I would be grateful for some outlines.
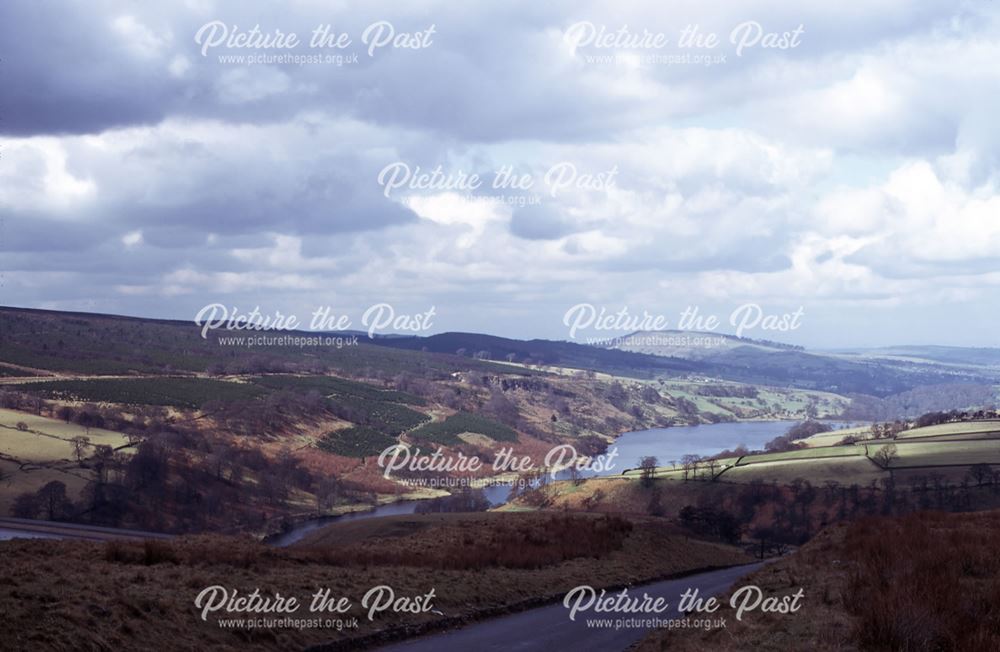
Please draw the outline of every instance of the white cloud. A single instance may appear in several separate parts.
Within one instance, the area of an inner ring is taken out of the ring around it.
[[[31,96],[14,95],[12,113],[22,122],[4,143],[0,180],[6,246],[37,276],[13,275],[14,303],[69,302],[67,288],[89,285],[97,299],[115,307],[158,296],[166,307],[214,294],[274,300],[337,291],[355,300],[408,298],[468,313],[505,315],[573,297],[579,300],[787,300],[886,306],[982,301],[999,285],[991,264],[1000,254],[1000,129],[993,114],[1000,97],[997,10],[981,3],[957,6],[882,0],[851,11],[823,2],[719,6],[684,0],[665,13],[659,3],[526,3],[453,11],[442,3],[392,8],[398,28],[437,23],[436,45],[424,52],[389,52],[353,67],[263,65],[237,68],[201,58],[192,31],[207,19],[299,31],[322,20],[350,29],[366,25],[367,14],[347,4],[301,3],[250,14],[237,2],[199,4],[196,11],[116,2],[66,19],[88,35],[58,62],[19,41],[13,45],[33,55],[32,87],[47,88],[44,106],[67,106],[47,114]],[[562,30],[577,20],[676,34],[688,22],[722,33],[747,18],[779,31],[804,24],[803,46],[793,51],[753,51],[716,66],[588,62],[565,45]],[[382,166],[400,160],[428,169],[438,165],[488,174],[508,163],[538,179],[556,162],[569,161],[585,172],[618,169],[615,186],[606,191],[567,191],[554,198],[538,187],[544,206],[532,212],[451,192],[411,192],[386,200],[375,179]],[[48,238],[55,224],[80,228],[61,239]],[[78,60],[70,84],[65,73],[66,55]]]
[[[140,22],[134,15],[123,15],[114,19],[112,23],[113,29],[125,42],[128,47],[135,53],[141,56],[148,57],[156,56],[169,45],[171,38],[170,34],[158,35],[148,27]]]
[[[121,239],[122,243],[128,248],[135,247],[143,243],[143,236],[141,230],[127,232]]]
[[[97,195],[98,186],[93,178],[81,174],[70,165],[67,149],[61,139],[52,137],[35,137],[26,139],[13,139],[5,141],[3,149],[3,163],[0,167],[0,205],[23,210],[48,209],[59,215],[72,217],[73,210],[78,210]]]

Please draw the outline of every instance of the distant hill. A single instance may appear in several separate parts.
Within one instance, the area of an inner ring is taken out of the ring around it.
[[[931,361],[913,361],[811,352],[781,343],[735,337],[730,335],[674,331],[634,333],[601,345],[587,345],[564,341],[536,340],[525,341],[471,333],[446,333],[438,335],[373,341],[380,346],[482,357],[486,359],[536,363],[594,370],[634,377],[693,375],[757,384],[782,386],[884,397],[908,391],[920,386],[956,383],[987,385],[1000,382],[1000,373],[988,365],[967,369],[958,369]]]
[[[939,363],[968,366],[991,366],[1000,367],[1000,348],[939,346],[935,345],[903,345],[864,349],[842,350],[838,352],[872,358],[880,358],[935,362]]]
[[[999,381],[1000,349],[947,347],[941,346],[908,346],[836,351],[813,351],[772,341],[742,338],[727,334],[672,330],[668,331],[641,331],[608,341],[608,345],[617,350],[693,361],[712,369],[712,375],[752,383],[787,385],[809,389],[819,389],[845,394],[860,394],[881,397],[899,394],[926,385],[968,384],[989,385]]]
[[[661,374],[703,373],[711,367],[681,358],[656,356],[562,341],[535,339],[526,341],[473,333],[450,332],[424,337],[415,336],[373,340],[374,345],[427,352],[456,354],[488,360],[507,361],[522,363],[552,365],[599,371],[634,377],[654,377]]]
[[[125,375],[203,372],[210,369],[228,373],[295,372],[331,369],[352,375],[364,371],[387,375],[405,372],[422,373],[433,371],[442,374],[469,370],[499,371],[495,363],[450,355],[424,355],[408,350],[377,346],[382,338],[372,340],[358,333],[358,344],[346,346],[251,346],[221,343],[218,338],[249,335],[242,331],[213,331],[205,340],[193,321],[156,319],[114,315],[29,309],[0,306],[0,361],[22,370],[35,370],[68,374]],[[324,333],[281,331],[270,335],[318,336]],[[328,333],[346,339],[355,333]]]
[[[966,349],[955,347],[905,346],[868,350],[815,352],[776,342],[705,333],[671,331],[634,333],[601,346],[543,339],[521,340],[474,333],[451,332],[428,336],[358,337],[358,344],[341,348],[284,346],[244,347],[220,345],[215,337],[241,334],[215,331],[206,341],[192,322],[0,307],[0,362],[27,370],[112,374],[161,373],[169,370],[200,372],[212,367],[235,373],[274,371],[307,371],[313,368],[331,368],[351,373],[366,369],[384,374],[465,371],[512,372],[508,362],[558,366],[636,378],[713,378],[756,384],[885,397],[929,385],[963,384],[984,385],[1000,384],[1000,352],[996,349]],[[517,373],[536,373],[521,366]],[[311,331],[296,335],[319,335]]]
[[[663,331],[638,331],[622,337],[610,338],[604,345],[618,350],[692,360],[709,360],[743,347],[762,352],[770,352],[804,350],[800,347],[771,341],[738,337],[727,334],[693,331],[665,330]]]

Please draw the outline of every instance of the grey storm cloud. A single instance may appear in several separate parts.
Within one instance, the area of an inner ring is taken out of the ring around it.
[[[557,56],[563,48],[562,32],[578,21],[588,21],[612,30],[627,24],[634,31],[662,31],[674,38],[687,23],[718,32],[723,41],[718,51],[732,51],[728,36],[733,27],[747,20],[747,14],[723,6],[707,13],[702,3],[677,2],[672,8],[635,4],[613,12],[595,3],[518,3],[462,9],[441,1],[405,8],[392,3],[367,3],[359,7],[305,4],[292,13],[275,5],[221,2],[202,9],[111,2],[62,5],[14,0],[3,5],[0,31],[6,51],[6,110],[0,133],[23,135],[50,133],[97,133],[113,127],[156,123],[169,116],[206,117],[259,123],[284,120],[308,108],[334,110],[378,124],[435,131],[466,140],[491,141],[515,138],[593,139],[664,116],[688,116],[769,93],[769,78],[753,74],[774,53],[758,51],[711,69],[681,65],[655,66],[648,77],[667,88],[655,106],[643,105],[634,95],[609,92],[597,79],[582,74],[578,64]],[[850,18],[818,3],[791,12],[766,4],[750,13],[765,29],[788,30],[805,23],[809,37],[803,48],[781,53],[791,61],[808,61],[855,48],[949,15],[935,3],[913,5],[884,1],[875,11]],[[224,66],[216,61],[217,48],[204,57],[193,37],[204,24],[214,21],[245,31],[258,24],[265,33],[275,29],[307,36],[320,23],[351,36],[360,61],[332,70],[328,65]],[[434,25],[433,47],[418,52],[382,51],[369,58],[359,36],[369,24],[387,19],[397,31],[415,32]],[[281,92],[264,92],[260,85],[273,85]],[[170,64],[182,67],[168,74]]]
[[[138,3],[116,0],[61,4],[10,0],[0,4],[0,249],[5,257],[0,303],[175,317],[213,300],[307,306],[322,298],[358,306],[375,299],[439,306],[441,329],[474,328],[527,335],[562,336],[557,318],[534,322],[525,315],[549,313],[564,296],[616,302],[655,300],[660,286],[687,300],[774,297],[797,303],[819,295],[849,302],[859,297],[957,296],[973,301],[997,297],[990,262],[1000,255],[1000,229],[989,218],[1000,206],[999,131],[991,111],[998,98],[998,10],[985,4],[876,0],[848,11],[830,2],[780,3],[622,2],[405,3]],[[402,188],[387,194],[376,179],[392,163],[490,174],[505,163],[537,176],[561,159],[588,171],[618,170],[614,188],[551,195],[535,190]],[[351,36],[357,63],[247,65],[222,62],[218,55],[248,53],[219,46],[203,57],[194,35],[213,20],[233,29],[308,33],[322,23]],[[721,35],[719,65],[635,63],[642,49],[573,48],[564,32],[582,21],[613,31],[664,32],[673,40],[690,23]],[[801,47],[784,50],[753,47],[737,57],[727,36],[746,20],[780,32],[803,26]],[[399,33],[435,28],[431,47],[366,52],[359,35],[376,21],[389,21]],[[487,203],[495,193],[523,199],[542,194],[541,204]],[[844,331],[832,322],[816,338]]]
[[[0,12],[0,41],[3,45],[4,102],[0,133],[19,135],[76,133],[96,133],[116,126],[154,123],[163,119],[170,109],[172,96],[181,91],[180,85],[153,74],[149,65],[129,55],[111,31],[109,16],[101,10],[100,5],[60,5],[15,1],[4,4]]]
[[[564,28],[565,15],[556,9],[525,5],[470,11],[439,3],[409,12],[389,3],[369,3],[361,10],[314,5],[295,15],[274,6],[253,6],[233,2],[216,4],[211,13],[109,2],[60,5],[15,0],[1,8],[0,34],[6,51],[6,109],[0,132],[15,135],[99,133],[114,127],[154,124],[172,115],[261,123],[285,120],[308,109],[333,110],[378,124],[435,131],[470,140],[495,140],[510,137],[592,137],[595,132],[634,122],[641,112],[626,98],[614,99],[573,74],[539,63],[552,53],[552,31]],[[227,66],[217,63],[217,50],[203,57],[193,37],[202,25],[215,20],[246,31],[254,25],[307,36],[317,25],[327,23],[351,36],[355,43],[349,51],[361,53],[356,65]],[[415,32],[435,25],[434,46],[420,52],[383,51],[367,57],[359,36],[369,24],[390,18],[394,30]],[[182,66],[172,75],[169,65]]]

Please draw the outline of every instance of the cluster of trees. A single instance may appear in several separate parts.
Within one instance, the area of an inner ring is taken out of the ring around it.
[[[812,419],[808,419],[793,426],[786,431],[786,436],[792,440],[798,440],[807,438],[817,434],[831,431],[832,427],[828,424],[823,423]]]
[[[935,421],[941,423],[953,419],[947,415],[958,413],[951,406],[983,406],[983,412],[995,413],[995,398],[992,386],[966,383],[951,383],[921,386],[882,398],[863,394],[850,394],[851,403],[845,408],[841,416],[843,419],[878,421],[913,418],[933,414],[946,421]],[[923,425],[932,425],[936,422],[931,420]]]
[[[0,389],[0,407],[28,412],[61,420],[67,423],[75,423],[87,429],[100,428],[121,432],[132,440],[147,432],[154,432],[163,429],[169,421],[166,410],[159,406],[141,406],[132,410],[132,414],[126,415],[119,409],[109,406],[100,406],[90,403],[79,406],[61,405],[21,392]]]
[[[326,368],[315,362],[294,362],[273,356],[257,354],[249,354],[236,350],[228,351],[229,359],[217,360],[208,365],[205,370],[208,375],[217,376],[274,373],[323,373]]]
[[[490,394],[489,398],[482,408],[482,412],[502,423],[515,429],[522,425],[520,412],[516,405],[509,399],[504,394],[502,390],[493,390]]]
[[[716,538],[722,541],[733,544],[738,543],[741,537],[741,527],[735,516],[728,512],[711,507],[699,507],[688,505],[681,509],[678,516],[681,525],[690,530],[701,535]]]
[[[629,393],[620,382],[614,381],[608,385],[605,391],[605,398],[607,402],[620,411],[626,411],[628,407],[629,397]]]
[[[71,518],[75,513],[75,507],[68,496],[65,483],[58,481],[50,481],[34,493],[26,492],[17,496],[10,511],[15,517],[32,519],[41,517],[50,520],[62,520]]]
[[[640,420],[645,418],[644,406],[661,404],[664,400],[656,388],[650,385],[645,385],[637,389],[629,389],[617,381],[613,381],[604,389],[604,398],[607,402],[618,410]],[[691,403],[682,407],[691,415],[689,408],[693,408],[693,414],[697,414],[697,409],[695,405]]]
[[[269,457],[257,447],[244,447],[208,438],[204,433],[164,421],[145,419],[137,415],[131,423],[145,424],[142,435],[131,442],[135,449],[133,454],[104,445],[94,445],[85,434],[71,439],[77,461],[87,474],[87,482],[78,498],[72,499],[63,481],[50,482],[37,491],[17,495],[11,511],[14,515],[27,518],[41,518],[164,531],[189,532],[213,528],[259,528],[274,515],[286,513],[293,490],[314,493],[318,514],[343,500],[353,501],[370,499],[369,493],[356,484],[312,473],[286,448]],[[87,408],[61,415],[77,423],[82,415],[99,414]]]
[[[260,399],[247,399],[224,401],[217,400],[206,402],[202,408],[203,413],[211,416],[227,431],[233,434],[250,437],[267,437],[285,431],[303,420],[318,419],[331,412],[331,408],[328,402],[318,391],[312,390],[302,393],[283,390],[269,393]]]
[[[520,390],[532,392],[544,392],[549,390],[551,386],[548,382],[536,377],[512,377],[493,375],[483,375],[480,380],[483,387],[498,387],[501,391],[506,392],[516,390]]]
[[[737,385],[715,384],[710,384],[706,385],[700,385],[695,388],[696,393],[703,396],[716,397],[733,397],[755,399],[759,397],[759,391],[757,387],[753,385]]]
[[[113,430],[134,436],[150,429],[157,429],[166,419],[166,413],[163,408],[156,406],[149,406],[139,411],[135,416],[130,418],[117,409],[106,406],[99,406],[92,404],[85,404],[81,406],[60,405],[52,410],[52,416],[68,423],[74,423],[84,427],[88,431],[92,428]]]
[[[785,434],[776,437],[765,444],[764,449],[767,452],[784,452],[803,448],[805,445],[797,441],[814,435],[832,430],[830,426],[821,422],[810,419],[807,420],[793,426],[787,430]]]
[[[886,439],[894,439],[901,433],[910,429],[950,423],[1000,418],[1000,413],[994,410],[983,409],[972,411],[963,411],[957,410],[930,412],[922,415],[913,421],[897,420],[889,422],[873,423],[867,434],[863,436],[851,435],[845,436],[838,444],[845,445],[852,445],[862,441]]]
[[[901,433],[911,428],[908,422],[896,420],[898,421],[879,423],[873,423],[870,428],[868,438],[876,440],[881,439],[895,439]]]
[[[1000,410],[990,408],[984,409],[977,410],[960,410],[938,411],[926,413],[917,418],[914,424],[915,427],[923,427],[945,423],[954,422],[1000,418]]]
[[[797,479],[787,486],[756,480],[744,485],[728,485],[722,495],[706,496],[703,504],[685,506],[678,515],[681,524],[697,533],[726,540],[739,540],[744,534],[754,542],[751,546],[757,554],[782,551],[786,546],[802,544],[829,523],[874,515],[898,515],[921,510],[964,511],[994,507],[1000,502],[1000,470],[984,463],[971,466],[962,481],[954,482],[937,473],[915,478],[906,486],[902,486],[892,477],[882,478],[867,485],[847,484],[831,481],[816,486],[804,479]]]
[[[421,502],[417,505],[416,513],[480,512],[488,510],[492,506],[482,490],[465,487],[461,490],[450,495]]]
[[[40,415],[46,410],[46,402],[40,398],[20,392],[12,391],[4,389],[0,389],[0,408],[17,410]]]
[[[729,455],[728,451],[716,456],[707,457],[694,454],[688,454],[681,456],[679,463],[683,473],[682,477],[684,482],[691,480],[714,481],[723,469],[718,459]],[[670,464],[672,468],[676,469],[678,465],[678,460],[670,460]],[[643,463],[648,459],[656,460],[656,458],[643,458]]]
[[[658,465],[658,459],[654,456],[646,456],[640,459],[639,468],[641,472],[641,481],[644,486],[648,487],[653,485],[655,475],[655,471]]]
[[[674,397],[672,406],[678,413],[679,418],[687,423],[696,424],[699,422],[699,411],[696,404],[692,401],[683,397]]]

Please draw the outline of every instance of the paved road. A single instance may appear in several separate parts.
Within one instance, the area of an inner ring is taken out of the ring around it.
[[[50,539],[55,539],[62,538],[55,535],[47,534],[36,532],[4,528],[0,528],[0,541],[22,538],[30,538],[35,539],[39,538]]]
[[[567,610],[561,602],[489,620],[444,633],[430,635],[379,648],[381,652],[440,652],[474,650],[478,652],[557,652],[561,650],[607,652],[624,650],[647,633],[648,629],[608,629],[587,628],[586,618],[615,618],[616,614],[577,613],[575,621],[570,621]],[[706,597],[723,593],[741,577],[760,567],[761,563],[707,572],[675,580],[669,580],[631,588],[628,595],[641,598],[643,591],[653,597],[664,597],[670,604],[672,610],[659,615],[661,619],[679,617],[676,607],[680,595],[689,588],[698,588],[700,596]]]
[[[17,538],[36,538],[90,540],[99,541],[115,539],[132,539],[171,538],[171,535],[160,533],[77,524],[37,520],[10,518],[0,518],[0,540],[7,540]]]

